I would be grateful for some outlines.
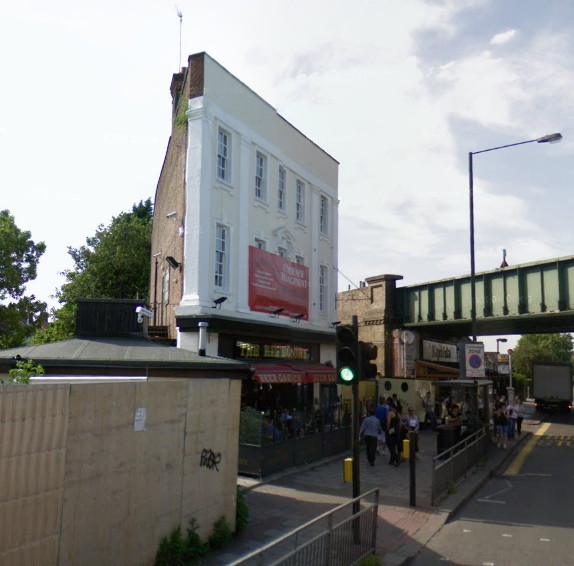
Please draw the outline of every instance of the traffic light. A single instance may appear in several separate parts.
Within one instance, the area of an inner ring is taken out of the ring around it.
[[[375,378],[377,373],[377,366],[370,361],[376,359],[378,350],[375,344],[368,342],[359,342],[359,347],[358,351],[359,355],[359,371],[360,379],[364,379],[366,380]]]
[[[336,349],[337,371],[337,384],[348,385],[359,379],[359,361],[357,327],[349,325],[341,325],[336,327]]]

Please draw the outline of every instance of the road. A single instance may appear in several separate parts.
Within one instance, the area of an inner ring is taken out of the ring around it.
[[[560,566],[574,563],[574,414],[549,415],[537,429],[498,477],[491,478],[469,501],[431,540],[425,549],[408,564],[412,566]]]

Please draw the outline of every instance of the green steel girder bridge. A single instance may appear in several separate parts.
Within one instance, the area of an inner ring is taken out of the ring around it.
[[[476,291],[477,335],[531,334],[535,333],[574,332],[574,255],[531,263],[516,265],[476,274],[475,287]],[[438,337],[471,336],[471,286],[470,275],[396,288],[396,306],[397,326],[429,333]]]

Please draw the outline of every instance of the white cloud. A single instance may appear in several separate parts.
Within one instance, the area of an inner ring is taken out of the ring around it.
[[[516,29],[509,29],[499,33],[492,37],[491,42],[490,40],[491,45],[499,45],[504,44],[512,40],[518,33]]]

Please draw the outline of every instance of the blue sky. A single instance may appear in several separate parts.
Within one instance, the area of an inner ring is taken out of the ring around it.
[[[574,72],[574,3],[554,0],[361,0],[351,3],[338,0],[255,0],[202,3],[177,0],[183,14],[182,65],[190,53],[206,51],[340,162],[339,291],[381,272],[403,274],[405,285],[468,273],[468,152],[531,139],[557,131],[565,137],[560,145],[530,144],[475,156],[476,270],[498,268],[504,247],[512,264],[573,254],[570,218],[573,206],[572,175]],[[3,55],[3,87],[0,93],[1,205],[13,214],[19,227],[32,231],[33,239],[48,244],[37,278],[28,289],[47,302],[64,280],[58,273],[72,265],[66,247],[82,245],[98,226],[142,199],[153,197],[170,132],[170,79],[179,66],[179,23],[174,2],[161,0],[29,1],[4,5],[0,22],[0,45]]]

